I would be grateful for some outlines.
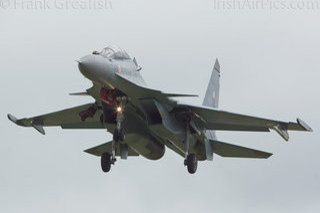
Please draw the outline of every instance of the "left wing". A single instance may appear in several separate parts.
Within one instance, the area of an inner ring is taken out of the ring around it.
[[[51,113],[33,117],[29,118],[17,119],[12,115],[8,114],[8,118],[13,122],[18,125],[28,127],[33,127],[41,133],[45,135],[45,131],[43,129],[44,126],[61,126],[62,128],[71,129],[94,128],[106,128],[100,121],[100,117],[102,113],[101,110],[97,110],[92,117],[90,115],[86,120],[82,122],[80,113],[85,111],[92,107],[93,107],[94,103],[91,104],[87,104],[67,109]]]
[[[179,105],[179,107],[183,107],[191,109],[195,113],[205,120],[206,124],[205,125],[206,129],[213,130],[253,131],[270,131],[270,129],[274,130],[282,136],[288,142],[289,136],[287,130],[300,131],[312,131],[311,127],[310,127],[304,122],[300,119],[297,119],[297,123],[293,122],[286,122],[267,119],[245,115],[222,111],[212,108],[200,106],[184,105]]]

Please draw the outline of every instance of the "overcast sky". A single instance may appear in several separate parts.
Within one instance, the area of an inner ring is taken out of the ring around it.
[[[0,18],[1,22],[0,47],[1,114],[0,119],[1,138],[0,159],[0,212],[12,213],[27,212],[39,213],[74,212],[82,213],[91,212],[209,212],[320,212],[320,159],[319,155],[320,99],[320,64],[319,59],[320,39],[320,9],[277,9],[268,7],[260,9],[244,8],[225,8],[214,6],[214,0],[113,0],[102,8],[61,8],[65,2],[45,8],[27,8],[17,1],[0,1]],[[40,114],[91,102],[90,97],[69,97],[68,92],[81,92],[92,85],[79,72],[75,60],[98,49],[115,43],[128,51],[131,56],[135,56],[142,67],[142,73],[149,86],[169,92],[179,92],[199,94],[199,98],[187,99],[194,104],[201,104],[216,56],[220,61],[222,74],[220,92],[220,109],[287,121],[294,121],[299,116],[314,129],[313,133],[291,132],[288,144],[276,132],[262,133],[218,132],[218,138],[222,141],[272,152],[273,156],[267,160],[226,159],[214,155],[214,162],[200,162],[195,176],[188,174],[181,157],[169,150],[160,161],[150,161],[141,157],[117,162],[108,175],[100,171],[100,159],[87,154],[83,150],[110,140],[112,136],[103,130],[63,130],[59,128],[46,128],[48,134],[44,137],[32,129],[18,127],[8,121],[6,114],[10,112],[20,118]]]

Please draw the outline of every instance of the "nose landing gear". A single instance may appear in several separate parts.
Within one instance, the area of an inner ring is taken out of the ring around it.
[[[116,114],[117,112],[116,121],[116,128],[114,131],[114,133],[113,138],[115,142],[119,142],[117,141],[123,142],[125,138],[124,125],[124,118],[125,120],[124,114],[125,106],[127,102],[127,98],[125,97],[118,97],[117,100],[118,104],[116,108]]]
[[[128,101],[126,96],[121,96],[123,97],[118,97],[115,99],[116,105],[116,127],[114,130],[113,135],[112,148],[112,152],[111,154],[107,153],[103,153],[101,157],[101,167],[104,172],[109,172],[111,167],[111,164],[114,164],[116,161],[116,147],[120,147],[120,155],[122,159],[126,159],[128,154],[128,149],[127,144],[124,143],[125,137],[124,120],[125,118],[124,113],[125,107]],[[120,146],[117,146],[117,143],[120,143]]]
[[[116,128],[114,131],[113,138],[115,142],[121,141],[122,142],[123,142],[125,138],[124,125],[123,125],[125,117],[124,114],[125,107],[127,102],[127,97],[123,96],[124,97],[118,97],[117,100],[117,104],[118,102],[116,109],[117,116],[116,117]]]
[[[117,127],[114,131],[113,136],[113,140],[116,142],[120,141],[123,142],[125,138],[125,134],[123,126],[122,128],[121,126],[119,130]]]
[[[116,143],[120,143],[120,153],[122,159],[126,159],[127,157],[127,153],[128,153],[125,148],[121,148],[122,147],[126,147],[126,145],[124,142],[125,138],[124,121],[125,118],[124,113],[125,107],[127,103],[127,97],[125,96],[121,96],[123,97],[117,97],[116,99],[117,103],[116,112],[117,113],[116,120],[116,127],[114,131],[113,138],[113,150],[112,159],[115,159],[115,148],[114,148]]]

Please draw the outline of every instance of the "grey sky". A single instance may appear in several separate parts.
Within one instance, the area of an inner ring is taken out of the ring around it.
[[[51,10],[0,9],[1,31],[0,35],[1,87],[0,94],[2,98],[0,126],[1,132],[0,165],[0,212],[79,212],[190,212],[318,212],[320,208],[320,186],[319,137],[320,115],[319,111],[320,71],[319,67],[320,31],[320,10],[250,10],[214,9],[213,0],[166,0],[158,1],[136,0],[112,0],[112,9],[102,10]],[[183,159],[169,150],[160,161],[149,161],[143,158],[132,158],[127,161],[118,161],[110,174],[103,174],[100,170],[99,159],[82,152],[85,149],[110,140],[112,135],[100,130],[63,130],[59,128],[47,128],[47,136],[42,136],[32,129],[18,127],[7,121],[6,114],[10,112],[18,117],[30,116],[53,111],[93,101],[89,98],[67,96],[69,92],[79,92],[89,87],[91,83],[79,73],[75,60],[95,50],[99,50],[110,44],[117,44],[137,59],[143,68],[142,73],[149,86],[171,92],[198,93],[201,98],[187,99],[193,103],[201,103],[216,56],[220,61],[222,74],[220,96],[220,107],[226,110],[284,120],[293,120],[299,116],[314,129],[313,133],[291,132],[289,144],[275,133],[256,133],[218,132],[219,140],[272,152],[273,156],[267,160],[247,160],[225,159],[215,156],[214,162],[200,162],[196,175],[190,176],[183,165]]]

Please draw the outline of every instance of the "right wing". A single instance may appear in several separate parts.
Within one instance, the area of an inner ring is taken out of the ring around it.
[[[263,158],[265,159],[270,157],[271,155],[272,157],[272,153],[269,153],[253,149],[243,147],[218,141],[214,140],[210,140],[213,146],[213,152],[220,156],[224,157],[243,158]]]
[[[33,117],[29,118],[18,119],[8,113],[8,118],[13,122],[18,125],[26,127],[33,127],[41,133],[45,134],[43,127],[46,126],[60,126],[66,129],[78,129],[87,128],[100,129],[108,128],[108,126],[105,127],[100,121],[100,117],[102,113],[102,111],[98,109],[97,110],[93,117],[89,117],[84,121],[81,120],[80,112],[82,112],[88,109],[94,105],[94,103],[90,104],[87,104],[67,109],[51,113]]]
[[[312,129],[304,122],[300,119],[297,119],[297,123],[293,122],[286,122],[268,119],[251,116],[239,114],[223,111],[208,107],[200,106],[182,105],[177,106],[191,109],[195,113],[205,120],[205,125],[206,129],[211,130],[251,131],[270,131],[270,129],[274,130],[282,136],[288,142],[289,136],[287,130],[302,131],[312,131]]]

